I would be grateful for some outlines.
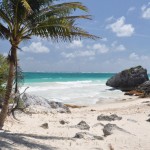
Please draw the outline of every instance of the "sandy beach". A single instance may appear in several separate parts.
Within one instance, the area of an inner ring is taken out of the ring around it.
[[[149,143],[150,136],[150,122],[145,121],[150,118],[150,99],[146,98],[146,99],[135,98],[134,100],[128,100],[114,103],[104,104],[106,103],[101,104],[101,103],[94,105],[86,107],[78,108],[71,108],[71,114],[63,114],[55,112],[53,113],[41,113],[31,114],[17,113],[16,116],[19,120],[19,121],[14,120],[10,115],[7,119],[4,129],[0,134],[0,140],[1,150],[6,150],[4,149],[13,150],[28,150],[32,149],[51,150],[150,150],[150,141]],[[100,121],[96,119],[100,114],[107,115],[115,114],[122,118],[121,120],[111,121]],[[116,124],[120,129],[115,129],[112,134],[105,137],[103,131],[104,125],[109,124],[107,123]],[[89,130],[80,130],[77,126],[77,124],[82,121],[84,121],[90,126]],[[86,135],[82,138],[74,138],[76,134],[80,132]],[[40,127],[44,123],[48,123],[48,128]],[[99,135],[102,139],[93,138]],[[64,124],[59,123],[62,119]]]

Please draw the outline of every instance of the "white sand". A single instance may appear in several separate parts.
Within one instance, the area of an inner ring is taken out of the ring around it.
[[[112,150],[150,150],[150,122],[145,121],[150,118],[148,116],[150,113],[150,106],[146,105],[149,103],[141,103],[145,101],[150,101],[150,99],[134,99],[136,100],[124,101],[115,103],[107,104],[99,104],[92,106],[81,108],[71,109],[72,113],[70,114],[51,113],[49,114],[31,114],[33,115],[21,114],[17,115],[21,122],[16,121],[11,117],[7,118],[7,121],[5,125],[4,129],[10,131],[8,132],[0,133],[0,149],[7,149],[11,150],[15,149],[22,150],[38,149],[47,150],[104,150],[111,150],[108,145],[112,145]],[[121,128],[131,133],[131,134],[126,133],[121,131],[116,131],[111,135],[103,138],[105,140],[97,140],[89,138],[81,139],[77,139],[73,138],[77,132],[84,132],[84,130],[72,127],[78,124],[82,120],[86,121],[90,126],[90,130],[85,132],[91,133],[99,136],[103,136],[103,126],[99,125],[94,127],[95,124],[100,123],[106,124],[111,123],[115,124]],[[123,118],[119,121],[110,121],[112,122],[104,121],[98,121],[97,116],[101,114],[109,115],[114,113]],[[62,125],[58,122],[62,119],[68,121],[68,124]],[[40,126],[44,123],[48,123],[49,127],[48,129],[44,129]],[[91,109],[96,110],[91,112]]]

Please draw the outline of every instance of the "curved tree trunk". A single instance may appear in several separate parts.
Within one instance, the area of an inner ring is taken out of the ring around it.
[[[2,109],[0,115],[0,129],[1,131],[4,125],[5,120],[7,116],[8,111],[9,101],[11,95],[13,84],[14,74],[14,70],[16,59],[16,49],[17,48],[13,47],[12,46],[11,51],[9,63],[9,72],[7,84],[6,89],[5,98],[4,100]]]

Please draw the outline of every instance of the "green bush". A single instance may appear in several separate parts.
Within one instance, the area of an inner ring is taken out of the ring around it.
[[[6,86],[6,84],[8,76],[8,62],[6,58],[7,57],[4,57],[1,53],[0,56],[0,104],[1,106],[2,100],[4,97]]]

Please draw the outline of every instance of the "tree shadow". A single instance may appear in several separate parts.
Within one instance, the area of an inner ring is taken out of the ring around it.
[[[17,133],[1,132],[0,135],[0,150],[4,149],[2,148],[9,149],[18,150],[17,147],[17,145],[22,146],[25,148],[32,149],[50,150],[57,150],[57,148],[55,147],[53,147],[42,144],[38,141],[36,142],[37,138],[38,139],[45,140],[72,140],[74,139],[65,137],[49,136],[42,136],[34,134],[29,134]],[[36,140],[32,140],[32,139],[36,139]]]

